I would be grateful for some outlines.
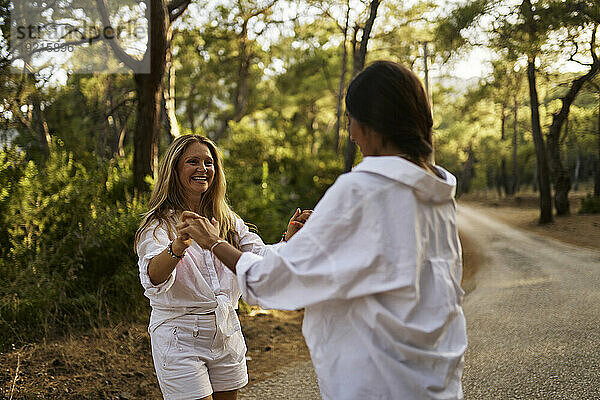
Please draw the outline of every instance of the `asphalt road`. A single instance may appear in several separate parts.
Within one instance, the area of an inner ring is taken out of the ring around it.
[[[475,278],[475,289],[465,297],[464,307],[467,318],[469,342],[463,379],[465,399],[600,399],[600,252],[580,248],[518,230],[491,219],[477,209],[461,206],[459,210],[459,228],[478,244],[484,259]]]
[[[464,303],[469,339],[463,382],[466,399],[481,400],[504,399],[575,399],[579,400],[600,399],[600,252],[580,248],[518,230],[488,217],[480,210],[461,205],[459,209],[459,228],[476,243],[482,256],[482,263]],[[270,379],[244,389],[240,394],[240,399],[319,399],[315,376],[310,363],[299,363],[277,373]]]

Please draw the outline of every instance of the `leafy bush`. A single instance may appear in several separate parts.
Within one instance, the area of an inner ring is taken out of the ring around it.
[[[303,146],[296,142],[297,138],[285,133],[287,129],[277,130],[268,127],[264,124],[246,124],[241,123],[232,125],[232,131],[226,142],[219,147],[227,149],[224,159],[228,186],[228,197],[234,211],[246,221],[256,225],[260,235],[266,243],[278,242],[287,225],[287,222],[297,207],[304,209],[312,209],[327,189],[335,180],[342,169],[342,161],[334,152],[328,153],[321,151],[318,158]]]
[[[595,214],[600,213],[600,197],[594,196],[591,193],[584,197],[581,202],[581,206],[579,212],[581,214]]]
[[[143,209],[142,202],[128,197],[131,173],[122,165],[100,165],[92,171],[77,163],[57,142],[43,168],[38,167],[32,162],[26,163],[15,149],[4,149],[0,154],[0,184],[11,178],[0,195],[2,254],[0,261],[0,271],[4,281],[0,288],[0,347],[37,339],[42,335],[61,333],[71,328],[97,326],[114,319],[131,318],[148,313],[139,311],[147,307],[138,278],[135,255],[132,248],[133,238]],[[16,164],[20,167],[13,170],[7,166]]]

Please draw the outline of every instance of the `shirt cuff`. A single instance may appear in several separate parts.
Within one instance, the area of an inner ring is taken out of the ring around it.
[[[152,283],[148,273],[148,267],[151,259],[164,251],[164,248],[147,254],[139,260],[139,267],[140,277],[141,283],[145,290],[145,296],[149,297],[161,294],[169,290],[173,284],[175,280],[176,274],[176,266],[172,271],[168,279],[163,282],[156,285]]]
[[[250,289],[247,284],[248,273],[251,268],[257,263],[261,261],[264,257],[248,252],[244,252],[241,256],[236,264],[236,275],[238,283],[239,288],[241,292],[243,300],[250,305],[258,305],[258,297],[254,295]]]

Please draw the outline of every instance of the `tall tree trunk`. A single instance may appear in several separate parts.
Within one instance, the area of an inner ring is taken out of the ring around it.
[[[507,164],[506,157],[504,153],[504,147],[502,151],[500,171],[498,184],[499,188],[503,189],[505,195],[509,195],[511,190],[508,180]],[[506,105],[502,103],[501,120],[501,141],[503,145],[506,138],[506,118],[507,120],[506,111]],[[503,191],[499,189],[499,192]]]
[[[474,177],[474,166],[476,161],[472,146],[472,143],[470,143],[467,152],[468,158],[463,164],[460,182],[460,186],[459,190],[460,194],[464,194],[469,193],[471,185],[472,178]]]
[[[345,84],[345,80],[347,65],[347,36],[349,25],[350,4],[348,0],[343,33],[344,38],[342,44],[342,61],[337,98],[336,112],[335,137],[335,143],[334,143],[336,154],[339,154],[341,142],[340,141],[340,135],[342,115],[342,107]]]
[[[579,178],[581,167],[581,153],[578,147],[576,154],[576,163],[573,178],[574,182],[573,183],[573,188],[575,192],[577,192],[579,188]]]
[[[150,6],[151,19],[150,44],[150,74],[134,74],[137,97],[137,117],[136,128],[134,132],[134,187],[140,192],[149,190],[145,180],[145,176],[154,176],[158,166],[158,152],[160,125],[161,105],[163,86],[163,81],[171,38],[171,27],[168,9],[163,1],[151,1]]]
[[[239,39],[240,45],[239,51],[238,80],[233,96],[233,112],[225,116],[221,123],[221,125],[214,135],[214,140],[217,142],[221,140],[226,134],[228,128],[231,121],[239,122],[244,116],[246,111],[248,91],[248,85],[250,62],[250,57],[247,53],[247,21],[245,21],[241,36]]]
[[[137,107],[137,118],[136,127],[134,133],[134,182],[135,188],[139,191],[148,191],[148,186],[145,180],[146,176],[153,176],[157,166],[160,123],[160,110],[162,89],[160,79],[158,80],[150,74],[136,74],[134,78],[136,86],[136,90],[138,98]]]
[[[527,75],[528,77],[532,127],[532,131],[536,153],[537,165],[538,184],[540,192],[540,214],[539,223],[542,224],[548,223],[553,221],[552,208],[552,202],[549,171],[549,165],[544,140],[542,135],[539,111],[539,103],[536,84],[536,77],[535,58],[530,57],[528,61]]]
[[[599,99],[598,121],[597,140],[598,149],[597,147],[598,159],[596,165],[595,173],[594,190],[594,196],[600,197],[600,90],[598,93]]]
[[[194,96],[196,88],[196,84],[194,81],[190,86],[188,90],[187,98],[186,103],[186,114],[191,131],[195,133],[196,127],[195,121],[196,117],[196,112],[194,104]]]
[[[572,81],[571,85],[566,95],[561,100],[562,105],[560,110],[553,115],[553,119],[548,134],[548,149],[550,153],[555,187],[555,206],[557,215],[566,215],[570,213],[570,206],[568,198],[568,193],[571,186],[569,169],[562,162],[560,151],[560,139],[562,128],[565,123],[568,119],[570,108],[584,84],[592,79],[597,74],[600,69],[600,61],[594,52],[596,35],[594,30],[591,42],[592,55],[594,62],[591,64],[590,69],[586,74]]]
[[[41,153],[44,159],[48,157],[51,145],[51,137],[44,113],[41,106],[41,98],[36,88],[34,86],[34,93],[30,97],[33,106],[32,115],[32,127],[37,134]]]
[[[540,193],[540,216],[539,223],[542,224],[553,222],[549,164],[547,156],[546,148],[541,128],[539,110],[539,101],[536,83],[536,71],[535,62],[537,55],[535,49],[532,49],[528,55],[527,75],[528,79],[531,114],[532,126],[532,132],[536,152],[538,180]],[[536,21],[534,17],[534,9],[531,0],[524,0],[522,4],[522,12],[525,18],[526,26],[530,39],[533,43],[538,34]]]
[[[166,120],[166,124],[169,141],[170,144],[176,137],[180,136],[180,130],[176,115],[175,90],[176,86],[176,73],[172,55],[173,45],[172,41],[167,53],[166,70],[166,83],[163,96],[164,98],[164,107]]]
[[[362,30],[362,35],[360,45],[358,49],[356,49],[357,41],[357,32],[359,28],[358,25],[355,29],[353,43],[353,77],[357,75],[364,67],[366,58],[368,43],[377,14],[377,10],[382,0],[372,0],[370,4],[370,10],[368,18],[364,28]],[[347,172],[351,170],[356,156],[356,147],[355,143],[351,141],[350,135],[348,135],[347,145],[344,156],[344,171]]]
[[[153,176],[158,166],[158,150],[163,79],[167,62],[170,56],[169,52],[172,33],[172,24],[187,8],[191,0],[152,0],[146,10],[149,32],[148,44],[143,61],[138,60],[126,53],[119,44],[118,39],[106,41],[117,58],[134,71],[134,77],[137,99],[137,106],[136,127],[134,133],[134,188],[139,192],[148,191],[148,186],[144,180],[147,175]],[[111,26],[107,0],[96,0],[97,9],[104,26]],[[148,59],[150,63],[150,73],[138,73]]]
[[[233,95],[233,111],[224,117],[219,128],[214,135],[214,140],[217,142],[225,136],[230,122],[233,121],[238,122],[246,115],[247,108],[249,87],[250,65],[252,58],[252,54],[249,48],[248,25],[250,19],[263,13],[270,9],[278,0],[273,0],[270,4],[259,10],[256,10],[244,16],[242,22],[241,31],[238,37],[239,48],[238,49],[238,80]]]
[[[513,126],[512,151],[513,160],[512,171],[512,185],[513,183],[512,192],[513,194],[517,193],[519,189],[519,182],[520,180],[518,170],[518,108],[519,104],[516,94],[514,98],[514,102],[513,119],[514,117]]]
[[[538,192],[538,180],[539,182],[538,175],[538,166],[537,159],[536,157],[536,161],[534,164],[533,176],[532,183],[532,191],[535,192],[533,193]]]

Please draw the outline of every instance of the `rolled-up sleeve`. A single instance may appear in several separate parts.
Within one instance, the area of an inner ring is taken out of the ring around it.
[[[137,246],[137,253],[139,257],[138,265],[139,267],[140,282],[145,290],[145,296],[150,297],[163,293],[169,290],[175,281],[176,273],[176,267],[172,272],[169,278],[165,281],[157,285],[152,283],[148,274],[148,267],[150,260],[162,252],[168,245],[170,240],[166,229],[159,227],[155,230],[157,224],[155,223],[145,229],[141,236]]]
[[[353,184],[342,179],[326,193],[305,225],[287,244],[276,251],[268,249],[261,255],[244,253],[235,265],[239,287],[246,302],[266,308],[285,309],[298,309],[325,301],[354,298],[409,286],[414,275],[414,235],[391,235],[390,230],[397,229],[391,224],[381,224],[389,219],[376,200],[381,193],[358,193]],[[399,209],[397,218],[405,222],[410,233],[409,210]]]
[[[236,229],[238,233],[240,242],[240,248],[242,252],[249,252],[258,255],[264,255],[266,249],[271,247],[273,245],[266,245],[263,241],[258,234],[250,231],[248,227],[241,218],[236,218]]]
[[[236,265],[236,272],[238,283],[242,296],[247,303],[269,309],[293,310],[302,308],[312,303],[334,297],[334,292],[336,288],[332,271],[333,264],[322,258],[320,262],[306,264],[297,258],[291,260],[289,256],[280,254],[287,246],[281,246],[277,248],[268,248],[262,256],[251,253],[243,253]],[[296,242],[296,250],[299,246],[304,246],[307,251],[315,251],[315,243],[305,240]],[[309,252],[300,252],[309,257]],[[326,258],[323,252],[318,252]],[[312,268],[305,268],[310,264]]]

